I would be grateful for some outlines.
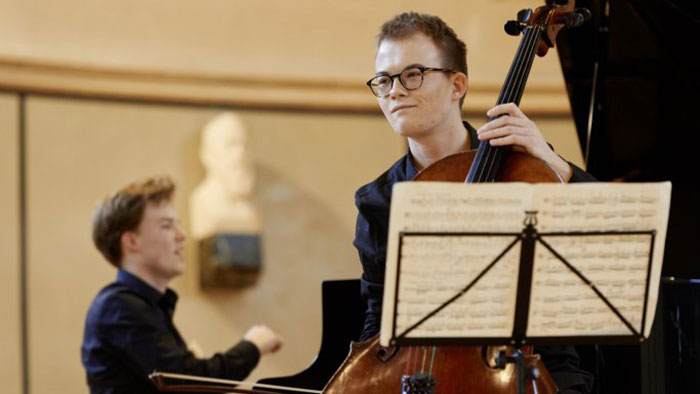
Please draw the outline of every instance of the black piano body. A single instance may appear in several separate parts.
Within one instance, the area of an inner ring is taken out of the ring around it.
[[[262,379],[258,383],[317,390],[321,390],[349,354],[351,341],[357,341],[363,328],[365,304],[360,295],[360,279],[354,280],[330,280],[322,282],[322,339],[319,352],[309,367],[301,372],[291,376]],[[268,391],[276,391],[271,389],[264,389]],[[280,390],[283,394],[286,391]]]
[[[700,393],[700,342],[700,284],[691,280],[700,276],[700,165],[694,162],[700,142],[700,4],[697,0],[577,0],[575,5],[592,11],[592,19],[580,28],[562,31],[558,37],[557,46],[580,142],[587,164],[587,170],[602,181],[644,182],[670,180],[673,184],[671,208],[662,275],[664,279],[651,338],[642,346],[619,346],[581,347],[580,352],[588,370],[597,371],[598,378],[594,393]]]

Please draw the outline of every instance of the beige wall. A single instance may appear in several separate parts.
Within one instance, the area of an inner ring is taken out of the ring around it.
[[[189,71],[284,77],[300,79],[330,78],[363,81],[373,72],[373,42],[380,24],[396,13],[411,10],[441,15],[469,45],[472,76],[477,83],[501,83],[519,40],[506,35],[503,30],[504,21],[514,18],[518,10],[543,5],[543,1],[509,0],[486,0],[425,2],[421,0],[385,0],[380,2],[367,0],[267,0],[263,3],[257,0],[208,0],[205,4],[184,0],[97,2],[86,0],[65,0],[58,2],[42,0],[1,0],[3,12],[0,16],[0,35],[14,39],[0,41],[0,54],[13,57],[42,59],[74,64],[100,65],[126,68]],[[532,72],[537,83],[560,84],[560,71],[555,55],[543,60]]]
[[[470,83],[466,112],[482,113],[495,102],[500,87],[520,40],[505,34],[502,26],[522,8],[540,6],[542,1],[509,0],[501,1],[485,0],[428,2],[415,0],[295,0],[210,0],[205,3],[182,0],[98,2],[87,0],[66,0],[59,2],[40,0],[0,0],[0,36],[14,39],[0,41],[0,86],[36,91],[69,92],[73,94],[92,95],[267,107],[352,109],[366,111],[374,110],[374,99],[363,84],[374,72],[373,62],[375,37],[382,22],[399,12],[410,10],[434,13],[443,17],[467,43]],[[566,114],[569,110],[556,51],[552,50],[549,55],[535,62],[527,94],[521,105],[530,113]]]
[[[20,301],[19,270],[20,266],[19,221],[19,202],[18,109],[18,102],[17,97],[0,93],[0,241],[0,314],[3,318],[0,329],[0,379],[7,393],[19,393],[21,384],[20,321]]]
[[[237,341],[251,324],[266,323],[278,330],[287,342],[283,352],[264,359],[254,377],[285,375],[302,370],[317,352],[320,338],[320,284],[323,279],[359,277],[360,268],[351,243],[354,227],[353,190],[374,177],[403,152],[403,142],[389,131],[382,118],[374,116],[312,115],[299,113],[242,111],[241,115],[250,132],[251,148],[258,178],[255,200],[262,214],[265,268],[258,285],[249,289],[204,291],[198,286],[194,243],[188,243],[188,273],[173,284],[182,297],[175,320],[186,338],[197,340],[207,353],[221,350]],[[179,186],[176,205],[187,229],[187,196],[203,176],[197,157],[199,128],[218,111],[210,109],[137,105],[38,98],[28,99],[29,254],[31,371],[32,392],[77,392],[85,387],[79,354],[85,312],[94,294],[114,277],[114,271],[97,253],[89,241],[90,218],[96,199],[136,177],[163,173],[172,175]]]

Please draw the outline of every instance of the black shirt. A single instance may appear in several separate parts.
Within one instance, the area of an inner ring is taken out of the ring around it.
[[[394,183],[412,179],[418,172],[408,153],[401,158],[375,180],[357,190],[355,200],[358,212],[354,244],[358,251],[363,268],[363,274],[361,280],[361,293],[367,304],[365,322],[361,340],[365,340],[379,332],[381,318],[383,289],[386,258],[391,194]],[[581,392],[587,392],[592,384],[592,375],[578,368],[579,358],[574,348],[570,347],[538,347],[536,351],[541,354],[548,369],[560,389],[581,386]],[[595,178],[571,163],[572,171],[570,182],[594,182]],[[470,149],[478,149],[479,141],[475,129],[465,121],[464,126],[469,134]]]
[[[168,372],[237,380],[244,379],[258,363],[260,355],[256,346],[249,341],[242,341],[224,353],[218,353],[208,359],[199,359],[190,352],[172,321],[178,295],[169,288],[163,294],[129,272],[119,270],[116,281],[101,290],[88,310],[82,347],[82,362],[86,370],[88,383],[91,393],[131,393],[159,393],[147,377],[155,370]]]

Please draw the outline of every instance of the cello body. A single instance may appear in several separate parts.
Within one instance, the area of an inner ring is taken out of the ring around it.
[[[426,370],[423,359],[430,359],[431,347],[384,348],[380,346],[378,335],[366,341],[351,344],[350,354],[322,391],[327,394],[376,393],[401,393],[402,377],[416,370]],[[496,367],[495,357],[497,351],[504,350],[509,356],[513,349],[508,347],[444,345],[435,348],[434,364],[438,366],[431,373],[435,383],[433,394],[465,394],[469,393],[490,394],[515,393],[517,381],[515,366],[509,362],[503,369]],[[505,158],[505,164],[499,174],[499,181],[542,182],[559,182],[559,176],[541,160],[520,152],[512,152]],[[464,182],[477,151],[467,151],[448,156],[426,168],[414,177],[413,181],[441,181]],[[531,380],[527,387],[527,393],[554,394],[559,391],[539,356],[532,354],[532,346],[521,347],[525,357],[525,365],[529,367],[536,366],[540,373],[539,379]]]
[[[561,178],[553,169],[540,159],[534,157],[521,152],[513,151],[504,159],[504,164],[497,177],[497,182],[525,182],[529,183],[552,182],[560,182]],[[476,151],[467,151],[448,156],[438,161],[427,167],[413,178],[413,181],[433,181],[456,182],[463,182],[469,171],[476,155]]]
[[[435,364],[440,366],[431,373],[436,383],[433,391],[403,391],[402,386],[402,379],[405,371],[415,370],[417,363],[421,363],[420,352],[432,352],[432,347],[386,348],[379,345],[379,337],[376,336],[364,342],[352,343],[350,353],[341,367],[331,379],[323,390],[324,394],[429,392],[436,394],[511,394],[516,392],[517,377],[514,364],[507,364],[503,370],[491,365],[495,350],[502,348],[474,346],[440,346],[436,348]],[[527,388],[527,394],[555,394],[558,390],[555,384],[538,355],[529,355],[525,359],[526,367],[536,366],[541,373],[539,378],[531,381]],[[531,349],[523,349],[525,353],[531,353]]]

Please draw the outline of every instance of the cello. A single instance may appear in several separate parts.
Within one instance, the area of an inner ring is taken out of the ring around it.
[[[523,381],[519,380],[514,365],[504,363],[504,358],[519,359],[536,376],[527,387],[527,393],[556,393],[558,389],[538,355],[534,354],[531,345],[519,348],[446,345],[432,346],[382,347],[379,343],[379,336],[364,342],[353,343],[350,354],[343,365],[327,384],[323,392],[330,394],[391,393],[414,394],[475,393],[499,394],[524,392]],[[477,150],[457,153],[446,157],[425,168],[414,177],[412,181],[486,182],[563,182],[563,178],[548,164],[532,156],[504,147],[494,147],[487,141],[481,141]],[[517,20],[508,22],[504,28],[511,35],[523,35],[496,104],[520,103],[530,69],[536,54],[543,57],[554,44],[557,34],[564,27],[575,27],[584,22],[588,15],[587,10],[574,10],[574,1],[549,1],[547,5],[536,9],[519,11]]]

